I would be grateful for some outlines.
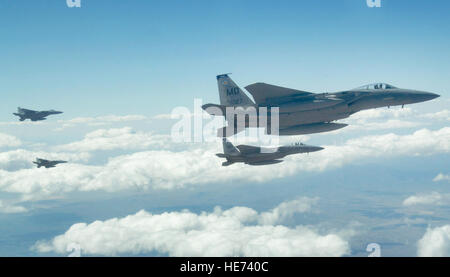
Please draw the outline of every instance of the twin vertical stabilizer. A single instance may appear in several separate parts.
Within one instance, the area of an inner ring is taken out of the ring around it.
[[[219,92],[220,98],[220,104],[223,106],[254,106],[255,104],[234,82],[226,73],[222,75],[218,75],[217,78]]]

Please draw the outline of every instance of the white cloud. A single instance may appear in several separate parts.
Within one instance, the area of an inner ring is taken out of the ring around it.
[[[27,210],[27,209],[21,206],[19,206],[8,204],[0,200],[0,213],[4,213],[8,214],[13,213],[19,213],[26,212]]]
[[[377,130],[390,129],[411,128],[416,127],[422,125],[421,123],[395,119],[390,119],[384,122],[369,122],[350,125],[349,131],[350,129],[367,130]]]
[[[365,122],[369,120],[379,119],[404,118],[409,118],[417,113],[407,106],[406,108],[396,108],[384,109],[386,108],[373,109],[361,111],[350,116],[349,120],[357,122]]]
[[[424,119],[443,120],[450,121],[450,111],[446,109],[433,113],[423,114],[408,107],[406,108],[397,108],[385,109],[385,108],[365,110],[352,115],[348,118],[341,121],[350,125],[347,127],[334,132],[339,133],[358,130],[365,130],[370,131],[377,130],[392,129],[411,128],[423,125],[428,125],[430,124],[429,120]]]
[[[421,116],[422,117],[430,119],[441,120],[450,121],[450,110],[445,109],[445,110],[440,111],[433,113],[428,113]]]
[[[443,194],[436,192],[431,192],[431,193],[412,196],[409,197],[404,200],[403,203],[404,206],[425,205],[439,205],[443,204],[450,199],[449,195]]]
[[[167,148],[170,141],[170,136],[166,135],[160,135],[143,132],[135,132],[129,127],[125,127],[123,128],[101,129],[88,133],[83,140],[55,147],[56,150],[71,151],[86,151],[111,150],[120,149],[127,150],[138,149],[142,150],[152,146],[161,149]]]
[[[0,126],[16,126],[33,125],[44,125],[48,124],[44,121],[11,121],[7,122],[0,122]]]
[[[176,112],[174,112],[170,114],[158,114],[152,117],[152,119],[159,120],[177,120],[183,118],[183,117],[194,118],[212,119],[213,117],[201,109],[200,105],[197,110],[196,112],[192,112],[187,109],[186,108],[185,113],[181,113],[181,111],[177,112],[175,108],[174,111]]]
[[[297,174],[307,171],[322,171],[342,166],[366,158],[385,157],[440,154],[450,152],[450,128],[446,127],[436,131],[424,129],[417,131],[412,134],[403,136],[392,134],[377,136],[370,136],[348,140],[345,144],[338,146],[325,146],[325,150],[307,155],[294,155],[286,158],[284,162],[276,165],[256,167],[240,164],[236,164],[229,167],[221,167],[222,160],[213,155],[223,150],[220,144],[203,144],[196,148],[179,152],[165,151],[146,151],[112,158],[105,166],[88,166],[73,164],[67,164],[49,170],[27,169],[11,172],[0,170],[0,190],[22,194],[25,199],[33,199],[51,196],[52,194],[79,190],[84,191],[99,190],[114,191],[130,189],[171,189],[183,187],[187,185],[218,184],[234,181],[266,182],[274,179]]]
[[[428,228],[426,232],[422,238],[418,242],[418,246],[417,255],[421,257],[446,257],[450,256],[450,225],[444,225],[444,226],[433,228]]]
[[[5,147],[16,147],[21,145],[22,144],[20,140],[17,138],[13,136],[6,134],[0,133],[0,148]]]
[[[282,203],[270,211],[261,213],[259,220],[260,224],[267,225],[271,225],[276,224],[285,220],[292,217],[296,213],[302,213],[310,211],[312,208],[312,206],[316,204],[318,200],[318,198],[301,197],[294,200]]]
[[[181,212],[167,212],[160,214],[153,214],[142,210],[135,214],[120,218],[114,218],[104,221],[96,221],[89,224],[83,223],[74,224],[63,234],[56,237],[49,241],[39,241],[33,247],[34,251],[47,252],[66,253],[67,246],[72,243],[79,244],[83,253],[90,255],[106,255],[111,256],[125,254],[146,254],[154,251],[171,256],[342,256],[350,253],[349,243],[338,234],[330,233],[322,235],[310,227],[300,226],[293,228],[280,225],[260,224],[258,222],[262,215],[250,208],[244,207],[236,207],[226,210],[216,207],[212,213],[204,212],[197,214],[185,210]]]
[[[341,133],[354,132],[358,130],[370,131],[394,129],[411,128],[421,126],[426,124],[426,122],[421,122],[417,120],[418,112],[408,107],[404,108],[392,108],[388,109],[384,108],[366,110],[358,112],[343,120],[340,122],[350,124],[346,127],[333,132],[336,134]]]
[[[174,119],[173,120],[181,118],[181,115],[177,114],[160,114],[153,116],[152,119],[161,120],[170,120]]]
[[[66,128],[74,127],[78,125],[83,124],[90,126],[97,126],[108,125],[114,123],[128,122],[135,121],[139,121],[146,120],[148,117],[141,115],[126,115],[122,116],[112,115],[105,115],[107,116],[89,117],[79,117],[68,120],[58,120],[58,123],[62,124],[62,126],[56,130],[60,131]]]
[[[446,175],[442,173],[438,174],[433,180],[434,182],[443,181],[450,181],[450,175]]]

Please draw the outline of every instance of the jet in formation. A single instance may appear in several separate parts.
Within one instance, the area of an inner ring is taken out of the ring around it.
[[[25,121],[23,120],[29,119],[32,121],[37,121],[46,120],[46,117],[50,115],[59,114],[64,113],[60,111],[51,110],[45,111],[37,111],[26,109],[20,108],[19,106],[17,113],[12,113],[15,115],[20,117],[19,121]]]
[[[57,164],[66,163],[67,163],[67,161],[63,161],[59,160],[55,161],[48,160],[37,158],[35,159],[37,160],[32,162],[37,165],[38,168],[43,167],[48,168],[52,168],[56,166]]]
[[[266,165],[279,163],[283,161],[281,159],[288,155],[313,152],[322,150],[325,148],[314,146],[306,145],[302,143],[296,143],[292,145],[275,147],[262,147],[246,145],[241,145],[235,146],[225,138],[223,138],[223,154],[221,153],[215,154],[221,158],[226,158],[226,161],[222,163],[222,166],[228,166],[234,163],[244,163],[250,165]]]
[[[214,104],[206,104],[201,107],[213,116],[226,116],[227,107],[240,107],[245,108],[254,107],[257,113],[258,120],[263,116],[258,113],[260,107],[267,107],[267,124],[259,126],[260,119],[255,127],[266,127],[266,133],[271,134],[270,113],[272,107],[279,107],[279,130],[278,135],[299,135],[333,131],[347,126],[347,124],[334,122],[334,121],[346,118],[355,113],[364,110],[382,107],[386,107],[424,102],[440,96],[429,92],[398,88],[385,83],[379,83],[362,86],[354,89],[331,93],[314,93],[262,83],[252,84],[244,88],[252,95],[254,100],[250,99],[233,81],[227,74],[217,76],[220,99],[220,105]],[[249,127],[249,119],[239,123],[235,113],[233,126],[228,121],[228,126],[218,130],[218,135],[224,137],[233,135]]]

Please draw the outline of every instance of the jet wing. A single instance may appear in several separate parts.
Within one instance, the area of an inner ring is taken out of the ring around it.
[[[239,145],[235,147],[239,148],[238,149],[242,154],[246,154],[259,153],[260,151],[260,147],[247,145]]]
[[[244,88],[252,95],[256,103],[259,104],[267,102],[268,99],[284,97],[296,95],[297,96],[303,96],[310,95],[314,94],[314,93],[293,89],[272,85],[264,83],[257,83],[249,85]]]

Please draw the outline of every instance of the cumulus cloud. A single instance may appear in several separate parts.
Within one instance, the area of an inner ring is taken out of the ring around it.
[[[167,135],[160,135],[143,132],[135,132],[129,127],[125,127],[123,128],[101,129],[88,133],[83,140],[56,147],[57,150],[70,151],[87,151],[110,150],[121,149],[125,150],[140,149],[144,149],[152,146],[160,149],[167,147],[171,137]]]
[[[260,224],[267,225],[272,225],[277,223],[282,222],[287,219],[292,217],[296,213],[302,213],[306,212],[311,211],[312,207],[318,202],[318,198],[301,197],[297,199],[290,201],[282,203],[270,211],[261,213],[259,220]]]
[[[403,201],[403,205],[405,206],[424,205],[441,205],[450,200],[450,195],[438,193],[439,192],[430,192],[432,193],[417,195],[411,196],[407,198]]]
[[[296,155],[290,156],[282,163],[269,166],[256,167],[240,164],[236,164],[226,168],[221,166],[221,160],[214,155],[222,150],[219,144],[207,144],[188,150],[176,152],[162,150],[158,151],[148,151],[119,156],[111,159],[104,166],[88,166],[73,164],[66,164],[50,170],[27,169],[11,172],[0,170],[0,190],[22,194],[25,198],[30,199],[51,195],[52,192],[68,192],[78,190],[86,191],[97,190],[115,191],[129,189],[171,189],[183,187],[187,185],[218,184],[232,181],[263,182],[296,174],[306,171],[313,171],[317,172],[339,167],[352,162],[366,158],[383,157],[390,157],[402,155],[427,155],[446,153],[450,152],[450,128],[446,127],[436,131],[424,129],[417,131],[412,134],[403,136],[392,134],[377,136],[370,136],[349,140],[342,145],[325,146],[325,150],[308,155]]]
[[[21,206],[17,206],[15,205],[9,204],[0,200],[0,213],[4,213],[8,214],[15,213],[22,213],[27,211],[27,209]]]
[[[62,130],[66,128],[74,127],[82,124],[90,126],[96,126],[107,125],[115,123],[146,120],[148,117],[141,115],[126,115],[122,116],[112,115],[105,115],[107,116],[89,117],[79,117],[68,120],[58,120],[58,124],[59,123],[63,125],[57,130]]]
[[[428,113],[421,116],[425,118],[439,120],[450,121],[450,110],[445,109],[445,110],[440,111],[433,113]]]
[[[6,134],[0,133],[0,148],[5,147],[16,147],[21,145],[22,144],[20,140],[20,139],[17,138],[13,136]]]
[[[366,121],[370,119],[378,119],[397,118],[395,119],[402,118],[409,118],[414,115],[417,114],[415,111],[408,107],[404,108],[394,108],[396,107],[388,109],[383,108],[375,109],[364,110],[354,114],[350,117],[351,120],[358,121]]]
[[[450,175],[446,175],[442,173],[438,174],[433,180],[434,182],[443,181],[450,181]]]
[[[336,233],[321,234],[311,227],[299,226],[292,228],[282,225],[264,224],[258,223],[263,215],[248,207],[236,207],[226,210],[216,207],[213,212],[203,212],[196,214],[186,210],[179,212],[167,212],[160,214],[153,214],[143,210],[123,218],[114,218],[104,221],[96,221],[89,224],[83,223],[74,224],[63,234],[55,237],[49,241],[39,241],[33,247],[34,251],[47,252],[65,253],[68,245],[74,243],[79,244],[83,253],[90,255],[105,255],[112,256],[124,254],[146,254],[154,251],[171,256],[342,256],[350,253],[349,243],[342,237]],[[285,208],[295,208],[292,212],[296,212],[297,204],[290,203],[286,206],[280,205]]]
[[[44,121],[11,121],[7,122],[0,122],[0,126],[16,126],[33,125],[44,125],[48,124]]]
[[[417,255],[421,257],[446,257],[450,256],[450,225],[444,225],[444,226],[433,228],[428,228],[426,232],[422,238],[418,241],[417,246],[418,247],[417,251]]]

